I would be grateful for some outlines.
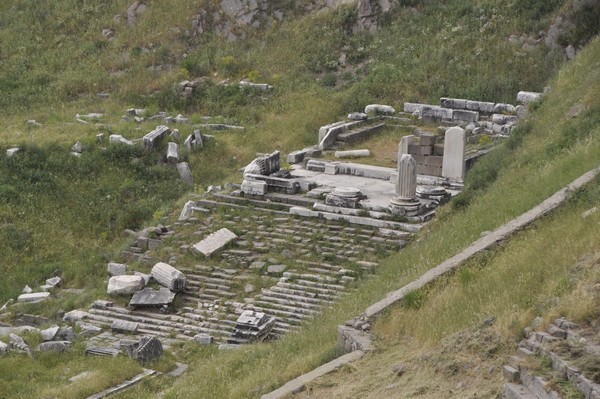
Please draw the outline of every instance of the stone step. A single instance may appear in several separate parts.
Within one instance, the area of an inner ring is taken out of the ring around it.
[[[195,302],[193,303],[204,302],[213,302],[213,301],[221,299],[221,298],[215,295],[205,293],[191,292],[187,292],[182,295],[183,299],[189,302]]]
[[[329,290],[338,291],[342,291],[346,289],[345,285],[335,284],[324,283],[303,279],[304,278],[300,279],[293,280],[296,284],[305,286],[310,287],[324,288]]]
[[[270,309],[277,309],[285,311],[295,314],[307,316],[313,316],[319,314],[319,310],[310,309],[302,307],[291,306],[268,300],[263,300],[259,299],[254,301],[255,305],[264,307]]]
[[[94,324],[94,322],[99,322],[106,326],[110,326],[115,320],[121,320],[134,321],[139,323],[138,332],[148,334],[166,337],[172,336],[173,332],[176,332],[176,339],[188,339],[198,333],[205,333],[217,336],[228,335],[232,332],[225,330],[221,330],[207,327],[203,327],[196,325],[183,325],[177,326],[171,325],[167,326],[154,323],[150,320],[140,321],[134,318],[126,317],[128,315],[104,315],[95,313],[91,313],[87,320]]]
[[[307,315],[295,313],[283,310],[276,309],[269,306],[264,307],[257,305],[248,305],[247,309],[265,313],[265,314],[276,317],[276,319],[284,322],[288,324],[295,325],[299,324],[310,316]]]
[[[300,279],[309,281],[318,282],[336,283],[337,279],[327,276],[322,276],[317,274],[301,273],[288,272],[284,272],[282,276],[292,279]]]
[[[288,292],[282,291],[281,288],[276,285],[271,287],[267,290],[263,290],[262,294],[270,296],[284,299],[293,301],[302,302],[313,304],[321,306],[324,305],[329,305],[333,303],[332,301],[329,301],[323,298],[318,298],[314,296],[303,295],[299,295]]]
[[[307,290],[305,286],[298,285],[294,284],[278,282],[277,285],[271,287],[270,290],[295,295],[313,298],[317,298],[323,301],[330,303],[338,297],[337,291],[329,290],[323,290],[315,292]]]
[[[188,278],[187,282],[188,288],[192,288],[201,289],[205,288],[216,289],[225,291],[229,291],[230,290],[230,286],[206,281],[195,281]]]
[[[267,290],[265,290],[261,293],[260,298],[261,300],[299,308],[308,309],[318,311],[320,311],[322,307],[320,304],[311,303],[303,300],[297,300],[291,299],[287,296],[274,292]]]

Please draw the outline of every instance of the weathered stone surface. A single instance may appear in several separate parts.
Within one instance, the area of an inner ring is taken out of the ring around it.
[[[177,143],[173,142],[169,142],[168,144],[167,157],[167,161],[173,163],[175,163],[179,161],[179,146]]]
[[[239,81],[239,83],[240,87],[245,88],[249,88],[258,90],[263,91],[269,91],[273,89],[273,86],[265,83],[255,83],[250,81],[246,79]]]
[[[348,114],[347,118],[351,120],[365,120],[369,117],[368,116],[366,113],[358,112],[354,112],[356,113],[352,113]]]
[[[204,148],[204,136],[199,129],[195,129],[193,133],[188,136],[184,142],[184,147],[189,151],[193,151],[195,150]]]
[[[364,157],[368,157],[371,155],[369,150],[367,149],[362,149],[360,150],[336,151],[335,153],[335,157],[338,158],[347,158]]]
[[[33,289],[28,285],[24,285],[26,286],[22,289],[22,293],[25,294],[29,294],[33,292]]]
[[[266,176],[270,175],[280,170],[280,151],[274,151],[273,153],[266,155],[260,155],[248,165],[246,167],[243,173],[244,175],[249,174],[265,175]]]
[[[194,336],[194,341],[201,345],[208,345],[212,344],[213,340],[213,337],[207,334],[205,334],[201,333]]]
[[[511,104],[499,103],[495,105],[493,109],[493,113],[498,114],[515,114],[516,112],[516,107]]]
[[[83,144],[82,146],[81,142],[78,141],[72,146],[71,151],[75,153],[82,153],[84,149]]]
[[[159,359],[163,354],[163,347],[161,342],[158,338],[154,337],[143,337],[137,344],[133,345],[128,348],[128,355],[132,358],[137,360],[142,363],[154,361]]]
[[[445,137],[443,162],[442,171],[442,176],[452,180],[463,181],[465,173],[465,162],[466,140],[466,135],[464,129],[457,127],[451,127],[446,133]]]
[[[540,101],[543,95],[543,93],[520,91],[517,95],[517,102],[524,104],[528,104],[527,103]]]
[[[128,306],[135,307],[155,307],[168,306],[172,303],[174,299],[176,294],[167,288],[161,288],[158,290],[151,288],[145,288],[142,290],[138,291],[133,295],[131,300]]]
[[[162,125],[160,125],[150,132],[146,134],[143,138],[143,145],[146,150],[155,148],[158,144],[170,131],[169,127]]]
[[[416,197],[417,178],[416,167],[416,162],[412,156],[408,154],[398,155],[398,172],[397,179],[395,183],[395,188],[396,198],[403,200],[414,200]]]
[[[56,276],[46,280],[46,284],[53,287],[58,287],[62,285],[62,281],[60,277]]]
[[[135,322],[131,322],[117,319],[113,321],[111,325],[111,329],[116,332],[136,333],[139,327],[139,323]]]
[[[1,341],[0,342],[0,356],[1,356],[5,355],[8,351],[8,345],[5,343]]]
[[[268,186],[267,182],[263,181],[252,180],[244,179],[241,186],[241,191],[246,194],[253,195],[266,195]]]
[[[112,144],[123,144],[133,146],[134,144],[133,142],[129,140],[124,138],[122,135],[113,134],[109,136],[109,143]]]
[[[304,150],[299,150],[289,153],[287,157],[287,162],[290,164],[294,164],[302,162],[307,153],[307,149],[302,149]]]
[[[283,273],[286,269],[287,267],[284,265],[271,265],[267,267],[267,272],[270,274],[278,274]]]
[[[27,302],[31,303],[44,301],[50,298],[50,293],[48,292],[41,292],[37,293],[21,294],[17,299],[18,302]]]
[[[67,312],[63,317],[63,321],[68,322],[75,322],[80,321],[84,319],[88,316],[88,313],[80,310],[72,310],[74,311]]]
[[[128,268],[127,264],[123,264],[114,262],[109,262],[107,265],[107,271],[111,276],[115,276],[124,275],[127,273],[127,268]]]
[[[44,341],[53,341],[56,336],[57,335],[60,328],[56,325],[44,330],[41,330],[40,332]]]
[[[6,156],[10,158],[11,157],[12,157],[22,149],[19,148],[10,148],[6,150]]]
[[[454,120],[468,122],[475,122],[479,120],[479,113],[475,111],[463,110],[454,110],[452,113],[452,119]]]
[[[270,189],[277,191],[284,192],[288,194],[297,194],[300,190],[300,184],[294,179],[272,176],[267,176],[247,173],[245,176],[245,180],[250,180],[261,181],[265,182]]]
[[[70,347],[71,342],[67,341],[48,341],[50,342],[45,342],[38,345],[36,349],[37,351],[44,352],[60,352],[58,353],[66,352]]]
[[[132,294],[144,288],[144,280],[141,276],[121,275],[119,276],[114,276],[110,278],[108,283],[107,292],[110,295],[127,295]]]
[[[218,251],[230,243],[238,238],[236,234],[225,228],[223,228],[211,234],[207,237],[201,241],[193,245],[193,252],[200,253],[209,258],[214,252]]]
[[[417,137],[413,135],[406,135],[408,136],[403,136],[400,141],[399,146],[398,152],[399,156],[410,153],[409,152],[409,145],[416,141]]]
[[[386,115],[394,114],[397,112],[396,111],[393,107],[388,105],[374,104],[370,104],[365,107],[364,113],[369,114],[388,114]]]
[[[160,284],[175,292],[182,291],[184,290],[187,282],[186,277],[182,272],[170,265],[166,263],[162,262],[158,262],[152,269],[151,274],[154,279]]]
[[[177,170],[181,179],[189,186],[193,186],[193,179],[192,175],[191,170],[188,163],[186,162],[176,163]]]
[[[9,337],[10,345],[14,348],[20,350],[29,352],[30,349],[28,344],[25,342],[23,338],[15,334],[11,333],[10,332]]]

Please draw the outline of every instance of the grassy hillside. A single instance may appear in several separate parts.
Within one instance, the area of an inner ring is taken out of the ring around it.
[[[49,3],[8,0],[0,3],[0,144],[3,150],[17,143],[25,149],[12,159],[3,159],[0,174],[0,272],[7,276],[0,284],[0,302],[17,294],[25,283],[38,284],[59,268],[68,286],[89,288],[86,295],[55,300],[41,310],[48,315],[88,303],[101,288],[105,264],[124,244],[122,230],[156,222],[177,212],[171,205],[186,191],[173,169],[163,165],[159,156],[122,148],[101,149],[93,143],[97,132],[116,133],[133,139],[152,129],[156,124],[120,121],[125,109],[133,106],[188,115],[195,124],[208,115],[219,121],[245,125],[244,133],[216,133],[215,142],[202,152],[186,155],[196,179],[195,191],[236,178],[236,171],[258,151],[291,150],[315,142],[318,127],[374,101],[401,107],[403,101],[436,101],[440,95],[513,102],[518,90],[543,90],[562,63],[541,46],[526,48],[509,43],[509,35],[537,37],[563,5],[564,1],[407,1],[387,15],[377,36],[350,33],[356,14],[351,7],[281,22],[245,41],[230,43],[213,36],[195,37],[184,33],[203,1],[152,2],[133,28],[112,18],[126,11],[129,2],[118,0],[93,4],[70,1]],[[234,398],[255,397],[336,356],[335,326],[469,244],[481,235],[533,206],[577,176],[597,165],[600,80],[596,63],[600,56],[600,44],[596,41],[554,79],[549,97],[506,143],[475,170],[467,183],[468,191],[446,209],[413,245],[386,261],[375,278],[305,328],[277,342],[253,346],[229,353],[187,345],[175,348],[178,358],[191,365],[188,374],[177,381],[162,376],[123,394],[122,398],[147,397],[166,389],[166,398],[205,397]],[[516,261],[503,251],[480,260],[452,281],[416,296],[413,307],[399,309],[376,326],[388,356],[406,340],[435,347],[444,337],[476,325],[490,313],[499,319],[494,329],[503,344],[511,341],[532,317],[550,308],[539,305],[547,295],[566,296],[574,287],[564,282],[568,268],[579,255],[594,249],[594,222],[581,226],[574,221],[578,212],[599,202],[596,188],[581,194],[562,214],[535,227],[546,231],[530,249],[512,243],[508,246],[528,260],[540,260],[531,273],[520,280],[497,284]],[[80,351],[64,358],[31,360],[16,356],[0,359],[0,370],[12,370],[9,378],[0,380],[0,392],[12,392],[14,397],[51,397],[70,375],[66,370],[82,370]],[[582,240],[563,240],[551,259],[560,259],[548,280],[539,281],[545,258],[535,255],[560,234],[556,223],[570,226],[563,231]],[[219,84],[224,78],[234,82],[244,77],[275,85],[274,91],[266,95]],[[112,366],[88,364],[103,376],[96,389],[116,379],[129,364],[121,358]],[[180,80],[207,77],[190,101],[182,101],[175,86]],[[493,302],[475,289],[492,285],[500,290],[521,283],[519,296],[496,294]],[[75,113],[103,112],[102,126],[73,124]],[[82,159],[71,157],[69,147],[78,139],[88,147]],[[27,384],[22,377],[30,370],[48,378],[37,384]],[[461,311],[444,306],[457,306],[471,295],[479,299]],[[107,42],[100,34],[107,27],[115,29],[115,39]],[[405,317],[416,320],[411,330],[398,321]],[[567,116],[575,105],[583,107],[576,119]],[[27,125],[26,119],[36,119],[44,125],[38,129]],[[182,134],[191,133],[192,126],[182,126]],[[99,92],[111,93],[105,100],[96,96]],[[440,317],[449,312],[457,313],[455,318]],[[81,398],[89,392],[69,392]],[[435,329],[424,321],[437,320]],[[488,277],[484,270],[499,270]]]

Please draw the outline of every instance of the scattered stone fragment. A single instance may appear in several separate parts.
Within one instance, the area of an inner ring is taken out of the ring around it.
[[[249,341],[261,341],[265,339],[274,326],[276,321],[275,317],[268,317],[265,313],[248,310],[245,310],[236,321],[236,325],[231,337]]]
[[[368,116],[366,113],[356,112],[354,113],[352,113],[348,114],[347,118],[351,120],[366,120]]]
[[[405,365],[401,364],[397,364],[392,366],[392,370],[397,377],[399,377],[403,375],[405,373],[406,369]]]
[[[173,142],[169,142],[168,144],[167,157],[167,161],[173,163],[175,163],[179,161],[179,146],[177,143]]]
[[[87,355],[99,356],[108,357],[114,357],[118,356],[120,352],[118,349],[110,347],[105,347],[91,346],[93,347],[88,347],[85,351],[86,356]]]
[[[143,145],[146,150],[152,149],[156,148],[158,144],[170,131],[169,127],[162,125],[160,125],[150,132],[146,134],[143,138]]]
[[[26,342],[23,339],[23,338],[15,334],[11,333],[9,335],[10,344],[12,347],[22,351],[30,352],[30,349]]]
[[[114,276],[110,278],[107,289],[107,293],[110,295],[126,295],[131,294],[144,288],[144,280],[141,276],[121,275],[119,276]]]
[[[68,322],[77,322],[82,320],[88,316],[88,313],[80,310],[74,310],[69,312],[68,312],[64,315],[63,320],[63,321]]]
[[[33,289],[27,285],[22,289],[22,293],[25,294],[29,294],[33,292]]]
[[[77,141],[72,147],[71,150],[72,152],[81,154],[82,153],[83,153],[84,148],[81,142]]]
[[[177,170],[181,179],[189,186],[193,186],[193,179],[192,175],[191,170],[188,163],[186,162],[176,163]]]
[[[45,342],[38,345],[36,349],[37,351],[44,352],[57,352],[61,353],[65,352],[69,349],[71,342],[67,341],[48,341],[50,342]]]
[[[60,328],[56,325],[44,330],[41,330],[40,332],[44,341],[53,341],[56,336],[57,335]]]
[[[158,290],[151,288],[144,288],[144,289],[135,293],[134,294],[129,304],[129,306],[136,308],[139,307],[158,307],[167,306],[171,305],[175,297],[175,293],[167,288],[161,288]]]
[[[8,158],[12,157],[22,149],[18,148],[9,148],[11,149],[7,149],[6,154]]]
[[[116,276],[125,275],[127,272],[127,268],[128,268],[127,264],[123,264],[114,262],[109,262],[107,266],[107,272],[112,276]]]
[[[23,294],[18,297],[17,301],[20,302],[25,302],[32,303],[41,302],[46,300],[50,298],[50,293],[48,292],[38,292],[40,293],[35,293]]]
[[[217,251],[223,248],[231,242],[237,239],[237,235],[226,228],[223,228],[211,234],[207,237],[201,241],[193,245],[193,251],[197,253],[201,253],[207,257],[209,257]]]
[[[172,266],[166,263],[162,262],[158,262],[152,269],[151,274],[154,279],[160,284],[175,292],[182,291],[185,289],[186,283],[186,277],[183,273]]]
[[[365,107],[364,113],[369,114],[395,114],[396,110],[392,107],[387,105],[375,104],[370,104]]]
[[[123,144],[131,146],[135,145],[134,144],[133,142],[127,139],[126,139],[121,135],[113,134],[109,136],[109,143],[112,144]]]
[[[5,343],[1,341],[0,342],[0,356],[5,355],[8,351],[8,345]]]
[[[130,357],[142,363],[150,362],[159,359],[163,354],[163,347],[161,342],[158,338],[154,337],[142,337],[138,343],[133,345],[129,346],[127,351],[129,356]]]
[[[207,334],[206,334],[201,333],[194,336],[194,340],[199,344],[204,345],[208,345],[212,344],[213,340],[213,337]]]
[[[46,280],[46,284],[51,286],[54,287],[59,287],[62,283],[62,281],[60,277],[56,276]]]
[[[335,157],[338,158],[349,158],[364,157],[368,157],[371,155],[369,150],[367,149],[362,149],[360,150],[336,151],[335,153]]]
[[[55,338],[55,339],[67,341],[74,341],[75,339],[75,335],[74,331],[72,327],[64,327],[60,328]]]
[[[136,333],[139,327],[139,323],[135,322],[131,322],[117,319],[113,321],[111,325],[111,329],[115,332],[134,333]]]
[[[284,265],[279,264],[277,265],[271,265],[267,267],[267,272],[270,274],[280,274],[284,272],[286,270],[286,266]]]

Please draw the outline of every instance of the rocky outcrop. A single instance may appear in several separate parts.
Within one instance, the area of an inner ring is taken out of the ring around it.
[[[357,21],[353,31],[358,32],[362,31],[375,32],[378,28],[381,14],[390,11],[394,0],[314,0],[303,2],[302,6],[294,2],[280,2],[265,0],[221,0],[212,3],[208,6],[203,8],[193,19],[193,34],[197,36],[209,31],[230,41],[245,39],[252,30],[269,27],[272,23],[287,18],[328,9],[335,9],[339,7],[357,5]]]
[[[596,0],[572,0],[562,13],[556,17],[549,29],[545,38],[545,45],[552,50],[562,53],[569,59],[573,59],[578,52],[595,36],[599,33],[600,27],[597,22],[600,18],[600,3]]]

